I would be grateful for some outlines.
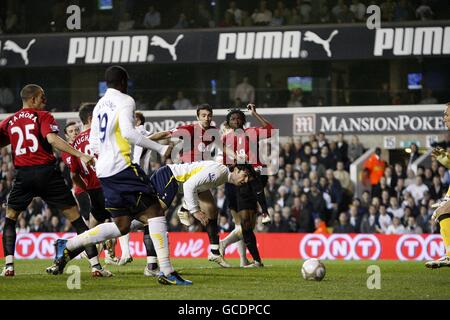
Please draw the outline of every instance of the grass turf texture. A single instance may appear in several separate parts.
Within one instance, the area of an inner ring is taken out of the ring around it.
[[[259,269],[248,269],[236,268],[224,269],[205,259],[174,259],[174,265],[181,275],[194,282],[194,286],[165,286],[158,284],[155,278],[142,276],[146,259],[137,259],[125,266],[107,266],[115,275],[111,278],[92,278],[86,261],[78,260],[70,263],[69,266],[75,264],[81,266],[81,290],[68,290],[66,283],[69,275],[51,276],[45,273],[45,268],[51,264],[51,260],[18,260],[15,265],[16,276],[12,278],[0,278],[0,299],[78,299],[82,300],[107,299],[194,300],[206,299],[211,300],[244,299],[257,300],[350,299],[450,299],[450,268],[443,268],[435,270],[425,269],[423,262],[371,261],[324,261],[328,272],[322,282],[305,281],[300,275],[301,260],[264,260],[266,267]],[[371,265],[378,265],[381,270],[381,290],[370,290],[366,287],[369,275],[366,268]],[[239,265],[237,259],[228,259],[235,266]],[[5,260],[0,260],[2,266]]]

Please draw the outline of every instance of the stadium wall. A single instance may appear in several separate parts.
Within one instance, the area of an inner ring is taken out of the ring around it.
[[[279,233],[257,233],[256,235],[261,256],[267,259],[295,259],[318,258],[324,260],[398,260],[403,261],[420,260],[433,260],[445,255],[445,247],[440,235],[430,234],[419,235],[415,234],[393,235],[369,234],[333,234],[329,235],[319,234]],[[54,241],[59,238],[69,238],[76,235],[73,233],[18,233],[16,247],[16,259],[54,259]],[[170,248],[171,256],[175,258],[207,258],[209,243],[207,233],[185,232],[176,232],[169,235]],[[130,242],[130,251],[134,258],[144,258],[146,253],[142,233],[131,233]],[[238,258],[237,247],[234,243],[228,247],[226,251],[227,258]],[[0,246],[0,256],[3,256],[3,250]],[[117,254],[120,254],[119,246],[117,246]],[[221,238],[225,237],[226,233],[222,233]]]

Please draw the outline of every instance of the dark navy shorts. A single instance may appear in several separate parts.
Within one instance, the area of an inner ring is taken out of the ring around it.
[[[105,200],[105,207],[110,213],[112,217],[127,216],[133,216],[144,211],[152,205],[159,202],[147,176],[139,166],[133,164],[133,165],[113,176],[105,178],[100,178],[101,183]]]
[[[173,200],[176,196],[179,188],[178,183],[173,174],[171,170],[168,166],[163,166],[153,173],[150,179],[150,181],[159,199],[165,204],[167,208],[169,208]]]

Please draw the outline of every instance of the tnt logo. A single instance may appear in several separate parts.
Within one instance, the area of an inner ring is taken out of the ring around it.
[[[445,247],[443,241],[439,235],[431,235],[424,239],[421,235],[402,235],[397,242],[396,249],[397,255],[400,260],[433,260],[445,254]]]
[[[295,114],[293,117],[293,126],[294,130],[293,134],[296,135],[304,135],[311,134],[315,133],[315,129],[316,117],[314,114]]]
[[[338,259],[349,260],[353,259],[357,260],[364,259],[369,259],[374,260],[378,259],[381,253],[381,245],[379,240],[373,235],[363,234],[352,237],[346,234],[334,234],[328,237],[318,234],[307,234],[302,240],[300,244],[300,256],[305,259],[309,258],[326,259],[333,260]]]

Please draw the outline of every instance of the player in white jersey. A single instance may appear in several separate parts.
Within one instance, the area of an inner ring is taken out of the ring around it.
[[[185,202],[184,206],[188,212],[201,222],[204,226],[208,226],[209,219],[215,219],[204,213],[216,211],[214,202],[200,201],[200,195],[225,183],[230,183],[239,186],[248,182],[248,169],[244,166],[235,166],[230,169],[226,166],[213,161],[198,161],[198,162],[175,164],[169,164],[160,168],[151,176],[150,180],[158,195],[163,207],[169,208],[178,192],[180,185],[182,185]],[[208,260],[216,262],[223,267],[231,267],[221,256],[210,252],[208,256]],[[147,268],[144,274],[148,276],[152,276],[152,271]]]
[[[63,272],[65,266],[70,259],[70,252],[84,246],[127,234],[130,230],[132,220],[136,219],[143,223],[148,225],[150,235],[155,246],[161,272],[158,278],[158,283],[173,285],[191,285],[191,281],[185,280],[174,270],[171,263],[167,234],[167,225],[163,211],[147,177],[140,167],[131,162],[131,146],[136,145],[156,151],[165,156],[171,152],[171,147],[161,145],[148,139],[133,128],[135,105],[134,99],[127,95],[128,74],[124,68],[117,66],[112,66],[106,70],[105,77],[108,88],[105,94],[99,101],[94,110],[90,138],[91,149],[99,156],[96,165],[96,173],[100,180],[105,198],[105,208],[110,212],[114,222],[101,224],[90,230],[68,240],[58,239],[56,243],[56,255],[55,262]]]

